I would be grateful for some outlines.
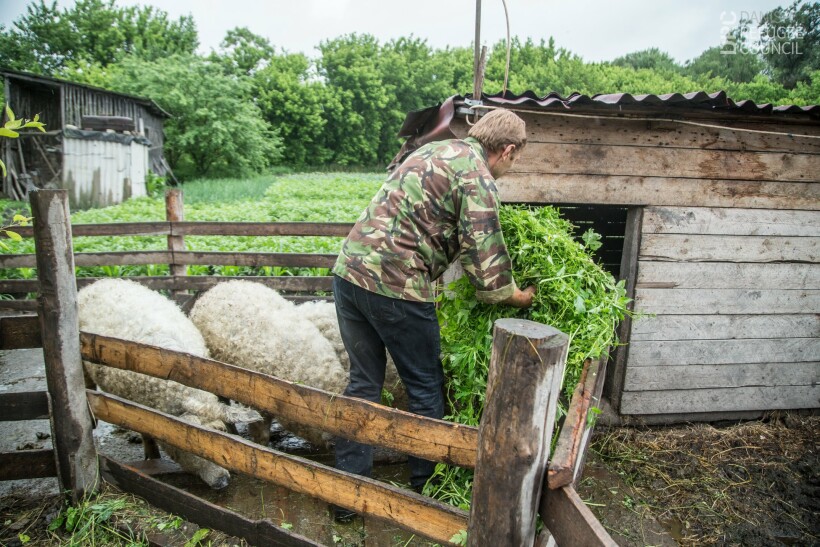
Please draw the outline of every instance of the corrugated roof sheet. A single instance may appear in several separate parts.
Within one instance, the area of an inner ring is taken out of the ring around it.
[[[512,105],[547,108],[552,107],[561,107],[570,109],[574,106],[595,107],[605,108],[625,105],[703,109],[726,111],[738,111],[742,113],[769,114],[806,114],[813,117],[820,117],[820,105],[801,106],[793,105],[774,106],[768,103],[758,104],[750,100],[735,101],[727,96],[725,91],[710,93],[703,91],[688,93],[674,93],[658,95],[651,94],[635,95],[627,93],[586,95],[574,93],[566,97],[553,93],[540,97],[531,91],[526,91],[519,96],[512,93],[490,95],[482,94],[482,103],[493,105]]]

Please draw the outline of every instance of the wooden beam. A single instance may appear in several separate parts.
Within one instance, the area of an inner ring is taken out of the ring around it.
[[[624,237],[624,243],[623,254],[621,259],[620,278],[626,281],[626,295],[630,300],[627,306],[630,311],[641,310],[635,304],[636,283],[639,270],[638,265],[638,256],[641,244],[641,228],[643,220],[643,207],[634,207],[629,209]],[[615,351],[613,362],[607,369],[604,387],[605,394],[614,409],[618,410],[623,389],[624,377],[628,362],[630,335],[632,327],[632,319],[628,314],[616,328],[618,339],[621,343]]]
[[[779,262],[799,262],[817,264],[820,260],[820,237],[778,236],[739,236],[717,235],[665,234],[649,234],[643,233],[639,260],[644,261],[717,262],[752,263]]]
[[[634,310],[651,314],[687,315],[708,314],[770,314],[775,311],[780,314],[820,314],[820,289],[790,290],[767,289],[763,290],[747,289],[666,289],[642,288],[635,291]]]
[[[103,479],[123,491],[138,495],[155,507],[181,517],[202,527],[214,528],[234,537],[245,540],[250,545],[274,545],[286,547],[317,546],[321,544],[274,525],[270,520],[251,520],[237,513],[213,504],[185,491],[152,478],[136,467],[120,463],[105,456],[100,456],[100,466]]]
[[[284,253],[244,252],[209,252],[187,251],[174,253],[173,259],[176,263],[191,265],[228,265],[258,267],[267,266],[312,267],[319,268],[332,268],[338,255],[327,253],[323,254],[317,253]]]
[[[312,496],[328,502],[351,508],[357,512],[390,521],[436,542],[447,543],[453,535],[466,528],[467,522],[466,513],[435,500],[370,479],[343,472],[306,459],[281,453],[255,444],[238,437],[193,425],[173,417],[116,397],[88,390],[88,402],[95,416],[104,421],[147,434],[158,440],[217,463],[230,470],[274,483],[294,491]]]
[[[697,389],[724,388],[728,390],[741,387],[765,387],[810,385],[820,383],[820,360],[807,362],[710,364],[650,366],[633,366],[627,370],[625,389],[633,391],[670,391],[680,389]]]
[[[721,208],[683,207],[647,207],[644,213],[645,217],[642,229],[644,233],[727,235],[784,236],[820,236],[820,215],[813,211],[785,210],[760,210]]]
[[[42,347],[42,342],[40,334],[40,325],[39,318],[35,315],[22,315],[18,316],[9,316],[0,318],[0,349],[4,350],[34,348]]]
[[[267,222],[263,223],[245,222],[173,222],[172,227],[173,234],[178,236],[187,235],[203,236],[208,235],[235,236],[313,236],[346,237],[352,228],[353,223],[332,223],[296,222]]]
[[[55,462],[55,457],[53,449],[37,449],[33,450],[25,450],[10,452],[0,453],[0,481],[28,479],[51,477],[57,476],[57,468]]]
[[[88,333],[80,333],[82,358],[90,361],[168,379],[234,400],[302,424],[369,444],[376,444],[426,459],[467,467],[475,466],[478,432],[476,428],[423,417],[359,399],[333,394],[227,364],[183,353]]]
[[[805,314],[727,315],[702,314],[698,315],[657,315],[644,317],[634,321],[631,336],[632,341],[666,340],[733,339],[792,338],[810,338],[818,336],[820,332],[820,314]]]
[[[791,263],[677,262],[641,261],[637,278],[637,289],[665,288],[672,289],[753,289],[757,290],[768,289],[806,289],[820,287],[820,269],[817,264]]]
[[[534,541],[537,509],[545,478],[550,449],[550,444],[569,341],[567,335],[547,325],[519,319],[501,319],[494,322],[493,343],[487,383],[486,403],[479,430],[479,444],[467,539],[470,546],[499,545],[532,545]]]
[[[178,189],[168,189],[165,195],[166,220],[170,223],[184,221],[183,196],[182,191]],[[185,251],[185,241],[183,235],[173,235],[169,234],[167,237],[167,248],[173,258],[177,252]],[[175,278],[187,276],[187,267],[183,264],[178,264],[172,261],[169,265],[169,273]],[[183,294],[181,290],[175,288],[170,291],[170,297],[175,298]]]
[[[593,547],[598,546],[617,547],[617,543],[610,536],[581,499],[572,487],[566,486],[555,490],[545,490],[540,506],[539,513],[546,527],[555,539],[558,546],[576,546]]]
[[[70,491],[73,500],[78,503],[86,494],[96,490],[98,477],[97,456],[92,433],[93,425],[84,395],[85,385],[79,345],[79,328],[76,290],[67,190],[40,190],[31,193],[31,208],[34,221],[37,267],[41,286],[38,308],[48,389],[51,401],[52,437],[62,489]]]
[[[754,209],[820,210],[820,185],[814,183],[776,182],[766,181],[687,178],[677,178],[665,176],[625,176],[618,174],[602,175],[541,173],[536,174],[511,172],[497,181],[499,195],[503,202],[554,204],[571,204],[586,203],[620,205],[650,205],[667,206],[745,208]]]
[[[589,438],[591,428],[588,422],[589,411],[598,401],[595,393],[597,387],[602,387],[602,381],[605,371],[600,369],[601,365],[606,366],[606,356],[593,361],[587,358],[581,376],[574,392],[556,444],[555,451],[549,462],[546,482],[549,489],[554,489],[572,484],[580,467],[579,460],[583,458],[585,450],[584,440]],[[596,395],[600,398],[600,392]]]
[[[639,392],[625,391],[622,398],[621,415],[683,414],[733,412],[798,409],[816,409],[820,400],[820,384],[797,386],[779,386],[771,387],[765,386],[734,388],[692,389],[684,389],[668,391],[643,391]]]
[[[820,337],[803,338],[716,340],[707,339],[703,340],[635,341],[631,341],[630,359],[629,368],[638,367],[664,367],[674,365],[704,365],[746,363],[796,363],[817,361],[820,354]]]
[[[0,421],[15,421],[30,420],[49,419],[49,412],[48,393],[44,391],[38,391],[34,392],[22,392],[0,393]]]
[[[668,148],[621,145],[542,143],[530,143],[514,167],[516,173],[542,173],[547,176],[554,174],[643,176],[659,176],[701,179],[725,179],[798,182],[820,182],[820,155],[779,152],[713,150],[690,148]]]
[[[71,229],[72,237],[97,236],[132,236],[136,235],[153,236],[167,236],[170,232],[171,228],[169,222],[157,221],[154,222],[112,223],[102,224],[78,224],[72,225]],[[33,237],[33,227],[21,227],[14,229],[23,237]]]

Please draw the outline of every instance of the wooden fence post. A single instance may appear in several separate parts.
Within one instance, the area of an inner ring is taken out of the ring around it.
[[[166,205],[166,220],[170,222],[180,222],[184,220],[183,196],[182,190],[178,189],[170,189],[166,191],[165,199]],[[173,252],[185,250],[184,236],[180,235],[173,235],[173,229],[167,239],[167,246],[169,251]],[[177,276],[183,276],[187,275],[187,266],[183,264],[177,264],[172,262],[169,266],[169,273],[175,280]],[[171,297],[178,301],[184,295],[184,291],[178,289],[170,290]]]
[[[549,455],[550,442],[567,354],[568,336],[553,328],[536,322],[518,319],[501,319],[495,322],[485,407],[479,430],[478,452],[468,531],[468,546],[498,545],[531,547],[534,543],[536,518]]]
[[[75,503],[86,493],[96,490],[99,473],[96,452],[92,434],[93,424],[87,401],[80,349],[77,294],[67,190],[37,190],[30,195],[35,243],[37,273],[40,285],[38,309],[49,396],[54,449],[60,482],[63,490],[69,490]]]

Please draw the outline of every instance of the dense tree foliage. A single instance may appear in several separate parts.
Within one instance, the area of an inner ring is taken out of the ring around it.
[[[319,166],[372,166],[389,162],[399,147],[398,131],[407,112],[436,104],[452,95],[473,93],[473,48],[469,47],[434,49],[424,40],[411,36],[382,43],[368,34],[351,34],[320,42],[315,59],[285,51],[245,27],[229,30],[219,48],[205,57],[196,55],[197,33],[191,16],[170,20],[166,13],[151,7],[117,7],[112,0],[80,0],[66,10],[38,0],[8,29],[0,27],[0,66],[46,74],[152,98],[175,117],[166,123],[166,156],[181,176],[260,170],[274,163],[300,168]],[[483,90],[487,94],[501,92],[506,77],[509,92],[533,91],[537,94],[662,93],[725,90],[730,97],[765,103],[820,104],[820,3],[799,1],[740,22],[727,35],[725,44],[708,48],[695,58],[681,64],[657,47],[630,53],[609,62],[588,62],[550,40],[511,39],[509,67],[505,40],[489,47]]]
[[[58,9],[55,1],[49,4],[42,0],[27,6],[27,13],[15,21],[11,29],[0,29],[0,66],[46,74],[51,74],[69,66],[84,63],[106,66],[133,55],[152,60],[179,53],[193,54],[198,46],[196,26],[191,16],[182,17],[175,21],[169,19],[167,13],[150,6],[117,7],[112,0],[79,0],[70,8]]]

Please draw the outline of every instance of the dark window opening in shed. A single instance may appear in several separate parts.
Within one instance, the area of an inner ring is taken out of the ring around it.
[[[626,223],[628,208],[623,206],[586,204],[561,204],[556,206],[562,215],[576,227],[574,235],[580,240],[581,236],[590,228],[601,236],[602,245],[594,254],[596,261],[607,271],[611,273],[618,280],[620,275],[621,259],[623,254]]]

